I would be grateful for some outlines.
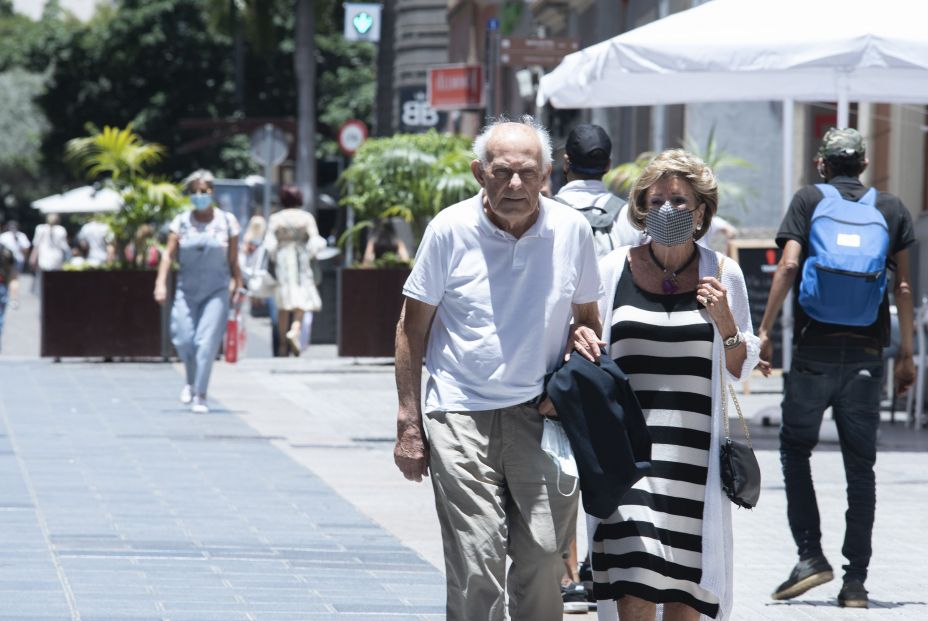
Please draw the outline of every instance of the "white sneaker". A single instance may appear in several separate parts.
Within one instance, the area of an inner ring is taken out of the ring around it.
[[[197,396],[193,398],[193,404],[191,409],[193,413],[207,413],[210,411],[205,397]]]
[[[191,403],[193,399],[193,390],[191,385],[187,384],[183,388],[180,394],[180,399],[181,403],[186,405]]]

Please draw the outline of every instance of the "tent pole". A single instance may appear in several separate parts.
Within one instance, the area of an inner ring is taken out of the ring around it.
[[[782,138],[782,164],[783,168],[782,185],[783,199],[782,208],[784,212],[788,209],[789,202],[793,192],[792,174],[793,168],[793,160],[795,113],[795,107],[793,99],[784,99],[782,103],[783,115]],[[781,318],[782,328],[782,363],[784,372],[788,372],[791,366],[793,322],[792,293],[790,290],[783,305]]]
[[[837,128],[847,128],[849,125],[849,103],[848,92],[847,75],[843,72],[838,72],[838,91],[837,114]]]

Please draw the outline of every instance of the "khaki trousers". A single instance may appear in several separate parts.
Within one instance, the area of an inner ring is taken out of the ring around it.
[[[424,423],[430,447],[430,470],[442,535],[447,578],[447,621],[502,621],[505,617],[505,592],[509,594],[509,611],[512,621],[560,621],[564,612],[559,585],[564,571],[562,554],[576,528],[578,493],[565,498],[557,489],[557,466],[540,448],[544,420],[535,407],[519,406],[480,412],[434,412],[425,414]],[[507,577],[505,568],[507,553],[512,561]],[[563,489],[570,489],[569,480],[560,482]]]

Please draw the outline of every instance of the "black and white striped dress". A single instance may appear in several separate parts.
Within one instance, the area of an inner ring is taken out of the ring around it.
[[[627,262],[614,297],[611,333],[611,354],[628,377],[644,412],[652,440],[652,470],[628,492],[614,514],[600,523],[593,534],[592,559],[595,598],[602,601],[629,595],[657,603],[681,602],[714,619],[719,613],[719,597],[699,586],[702,576],[702,522],[711,428],[711,383],[713,328],[708,315],[700,310],[693,292],[669,295],[652,294],[636,286]]]

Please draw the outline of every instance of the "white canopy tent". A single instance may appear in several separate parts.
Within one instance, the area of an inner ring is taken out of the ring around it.
[[[671,104],[717,101],[765,101],[770,100],[839,101],[838,125],[847,126],[848,101],[899,102],[923,103],[928,101],[928,3],[909,0],[748,0],[715,0],[651,23],[567,56],[555,70],[542,78],[537,96],[539,106],[549,101],[556,107],[571,108]]]
[[[118,192],[108,188],[97,189],[91,186],[83,186],[63,193],[50,196],[34,201],[32,207],[39,210],[44,214],[55,213],[87,213],[114,212],[119,210],[123,202]]]
[[[572,54],[540,81],[536,104],[567,108],[627,106],[733,101],[783,101],[783,198],[792,195],[794,101],[838,101],[837,125],[847,127],[850,102],[928,103],[928,1],[896,0],[712,0],[694,8],[663,18]],[[784,306],[784,367],[789,367],[789,304]]]

